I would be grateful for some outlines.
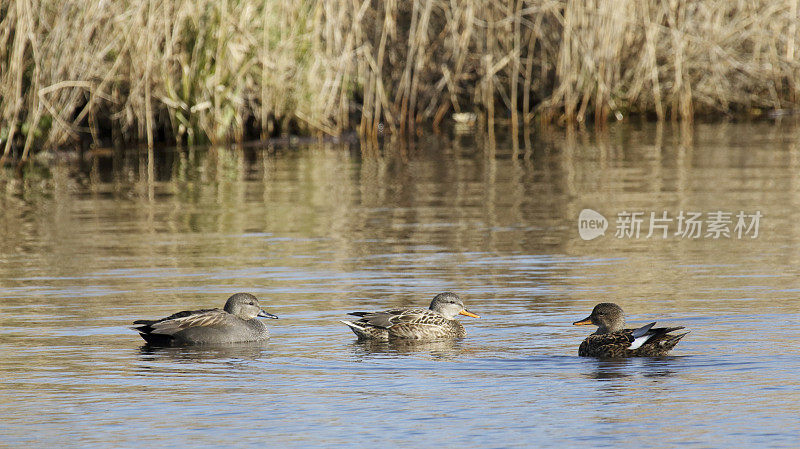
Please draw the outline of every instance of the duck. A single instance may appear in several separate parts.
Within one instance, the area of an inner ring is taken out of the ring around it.
[[[677,334],[670,334],[685,327],[665,327],[655,328],[656,321],[635,329],[625,329],[625,320],[624,313],[621,307],[614,303],[599,303],[593,309],[591,313],[587,318],[574,322],[573,325],[593,325],[598,326],[597,331],[587,337],[579,346],[579,356],[608,358],[643,357],[656,357],[666,355],[688,332]]]
[[[476,318],[480,316],[466,309],[462,300],[457,294],[450,292],[443,292],[435,296],[427,309],[421,307],[399,308],[375,312],[353,312],[349,314],[360,318],[356,320],[339,320],[351,329],[360,340],[383,341],[412,340],[426,341],[463,338],[466,334],[464,327],[455,317],[461,315]]]
[[[236,343],[266,341],[269,335],[266,325],[255,317],[262,317],[274,319],[279,317],[263,310],[257,298],[250,293],[236,293],[228,298],[223,308],[181,311],[164,318],[153,320],[135,320],[131,329],[138,332],[147,344],[159,346],[171,346]]]

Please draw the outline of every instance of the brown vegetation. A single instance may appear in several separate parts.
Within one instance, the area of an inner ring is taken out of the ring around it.
[[[15,149],[24,160],[30,151],[72,144],[80,140],[127,142],[140,141],[220,142],[283,133],[322,133],[334,135],[356,128],[364,136],[375,136],[381,127],[396,134],[415,131],[425,124],[436,126],[453,112],[478,112],[492,126],[496,118],[509,119],[513,128],[538,118],[563,122],[603,121],[635,114],[691,119],[694,114],[796,108],[799,76],[797,1],[655,0],[592,1],[390,0],[277,0],[264,2],[248,0],[108,1],[0,0],[0,150],[5,158]]]

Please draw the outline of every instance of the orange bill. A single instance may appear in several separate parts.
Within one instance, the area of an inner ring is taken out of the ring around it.
[[[464,309],[460,311],[459,314],[464,315],[470,317],[476,318],[480,318],[480,316],[465,309]]]
[[[588,317],[584,319],[579,321],[574,322],[573,325],[590,325],[592,324],[591,319],[591,317]]]

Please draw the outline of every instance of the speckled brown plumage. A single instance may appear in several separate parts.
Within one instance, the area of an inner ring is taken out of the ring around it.
[[[688,332],[680,334],[669,334],[684,327],[675,327],[653,328],[656,322],[634,329],[624,329],[625,320],[623,311],[618,305],[611,303],[601,303],[595,306],[590,316],[572,324],[577,325],[593,325],[598,326],[597,331],[585,339],[579,347],[579,356],[601,357],[606,358],[643,357],[653,357],[666,355]]]
[[[668,333],[676,330],[683,329],[683,327],[670,327],[666,328],[650,328],[644,336],[650,336],[646,343],[634,350],[628,349],[635,340],[633,333],[639,329],[628,329],[611,333],[588,336],[581,344],[579,348],[579,356],[611,358],[638,357],[653,357],[666,355],[668,351],[672,349],[686,333],[674,335]],[[649,327],[656,323],[650,323]]]
[[[349,314],[361,318],[353,321],[341,320],[361,339],[389,341],[395,339],[434,340],[441,339],[463,338],[466,334],[464,327],[454,317],[459,314],[476,317],[473,313],[466,310],[460,298],[452,293],[446,292],[436,296],[428,309],[422,308],[399,308],[376,312],[354,312]]]

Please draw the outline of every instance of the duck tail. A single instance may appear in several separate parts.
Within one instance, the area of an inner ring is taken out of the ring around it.
[[[338,320],[342,323],[348,326],[359,338],[363,338],[366,337],[366,330],[364,327],[357,324],[353,322],[344,320]]]
[[[131,329],[138,332],[140,336],[148,345],[161,346],[168,346],[172,344],[172,336],[163,334],[153,333],[154,330],[151,324],[156,321],[142,320],[138,320],[133,323],[135,325],[128,327]]]
[[[667,335],[660,343],[661,346],[667,350],[671,349],[685,336],[689,333],[688,331],[683,333],[674,335]],[[684,328],[679,326],[679,328],[675,328],[675,330]]]
[[[137,320],[133,322],[133,326],[130,326],[129,328],[142,334],[148,334],[153,331],[152,325],[156,322],[152,320]]]

